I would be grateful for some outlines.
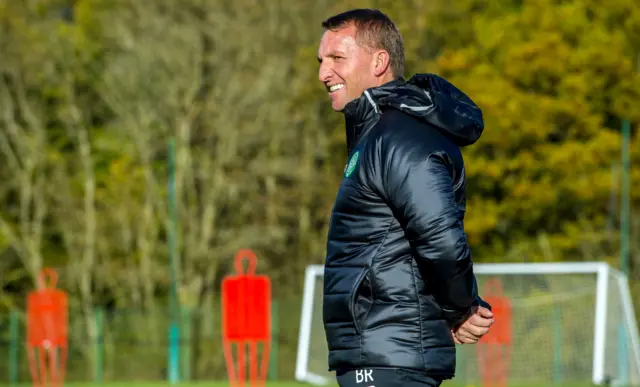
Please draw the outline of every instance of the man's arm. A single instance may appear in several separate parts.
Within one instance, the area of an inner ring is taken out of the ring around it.
[[[390,154],[383,180],[383,185],[387,199],[396,217],[404,229],[416,254],[416,259],[423,275],[428,276],[429,283],[433,285],[434,296],[452,327],[456,327],[465,321],[471,313],[473,304],[478,301],[477,292],[471,256],[463,226],[463,212],[455,201],[450,171],[451,165],[447,155],[443,153],[431,153],[420,143],[410,143],[408,139],[402,141]]]

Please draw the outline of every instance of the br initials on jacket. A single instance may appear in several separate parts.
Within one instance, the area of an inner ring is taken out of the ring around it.
[[[374,380],[372,374],[372,370],[370,369],[366,369],[364,370],[356,370],[355,374],[356,376],[356,383],[360,383],[367,382],[371,381],[372,383]],[[373,387],[375,386],[371,386],[369,387]]]

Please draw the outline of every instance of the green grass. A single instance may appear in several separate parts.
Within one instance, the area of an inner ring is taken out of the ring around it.
[[[172,385],[166,382],[111,382],[99,384],[95,383],[65,383],[65,387],[230,387],[229,383],[225,381],[215,381],[205,382],[199,382],[181,383],[177,385]],[[310,385],[300,383],[293,381],[279,381],[277,382],[267,382],[265,387],[310,387]],[[528,384],[524,385],[518,384],[509,384],[509,387],[548,387],[561,386],[545,383],[538,384]],[[483,387],[479,385],[466,385],[450,381],[443,383],[442,387]],[[592,387],[592,384],[566,384],[562,383],[561,387]],[[32,387],[30,384],[21,384],[15,387]],[[6,384],[0,384],[0,387],[14,387]],[[336,385],[326,387],[338,387]],[[247,383],[246,387],[250,387]]]
[[[201,382],[181,383],[177,385],[172,385],[167,382],[113,382],[100,384],[94,383],[65,383],[65,387],[230,387],[230,384],[226,382],[214,381],[209,382]],[[308,387],[310,386],[295,382],[268,382],[265,387]],[[246,387],[249,387],[248,383]]]
[[[98,383],[86,382],[88,383],[76,382],[72,383],[68,382],[64,384],[64,387],[230,387],[230,385],[227,381],[195,382],[181,383],[176,385],[165,382],[142,382],[137,381],[133,382],[114,382]],[[267,382],[266,387],[310,387],[310,385],[296,382],[294,381],[280,381],[278,382]],[[14,386],[4,383],[0,383],[0,387],[32,387],[31,384],[24,384],[24,383]],[[248,382],[245,387],[249,387]]]
[[[76,383],[65,383],[64,387],[230,387],[229,383],[225,381],[197,382],[182,383],[175,385],[170,384],[167,382],[109,382],[100,384],[98,383],[84,383],[80,382]],[[265,387],[311,387],[308,385],[296,382],[286,382],[267,382]],[[31,384],[19,384],[15,387],[32,387]],[[0,384],[0,387],[14,387],[8,384]],[[248,383],[245,387],[249,387]]]

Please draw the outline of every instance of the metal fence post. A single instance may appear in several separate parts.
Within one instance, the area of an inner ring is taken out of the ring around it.
[[[20,339],[19,326],[19,316],[17,312],[13,311],[10,315],[10,333],[9,364],[9,381],[11,386],[15,386],[18,384],[19,374],[19,343]]]
[[[277,380],[278,374],[278,336],[279,331],[278,322],[278,305],[277,301],[273,301],[271,315],[272,319],[271,324],[271,339],[272,343],[271,347],[270,360],[269,371],[268,376],[269,380]]]
[[[99,308],[94,310],[94,322],[96,329],[96,336],[94,345],[95,355],[95,371],[94,375],[95,383],[102,383],[103,379],[103,368],[104,346],[104,313],[103,309]]]

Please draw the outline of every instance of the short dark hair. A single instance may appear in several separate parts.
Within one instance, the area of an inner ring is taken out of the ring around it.
[[[328,30],[338,30],[350,24],[356,25],[356,40],[358,44],[374,49],[383,49],[387,51],[390,57],[391,67],[394,77],[398,78],[404,76],[404,45],[403,38],[396,24],[386,15],[382,12],[376,9],[353,9],[328,18],[322,23],[322,27]]]

